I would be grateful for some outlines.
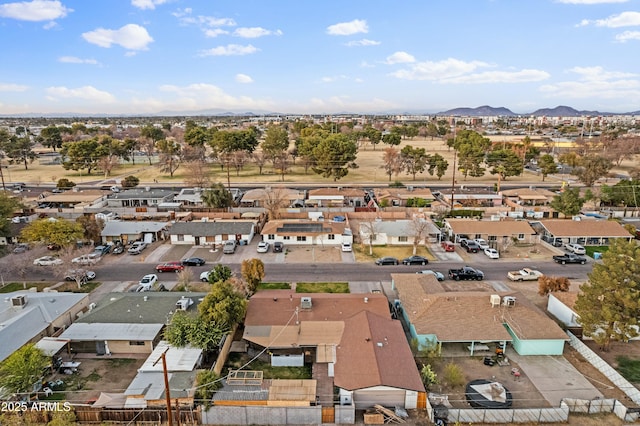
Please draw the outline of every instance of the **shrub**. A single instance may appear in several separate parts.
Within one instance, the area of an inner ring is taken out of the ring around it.
[[[438,383],[437,375],[433,370],[430,365],[431,364],[424,364],[420,372],[421,376],[421,377],[425,386],[427,389],[432,385],[434,385]]]
[[[456,387],[464,385],[465,381],[465,377],[461,367],[454,363],[450,361],[444,368],[443,377],[444,375],[444,381],[452,387]]]
[[[565,292],[569,290],[570,286],[570,280],[566,277],[562,277],[542,276],[538,278],[538,294],[542,296],[546,295],[552,292]]]

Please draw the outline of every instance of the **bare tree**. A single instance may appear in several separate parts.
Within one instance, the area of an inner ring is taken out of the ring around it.
[[[201,188],[205,188],[211,185],[211,180],[209,175],[207,164],[201,160],[194,160],[196,161],[191,161],[186,164],[186,171],[185,181],[188,185]]]
[[[272,160],[275,170],[279,173],[281,177],[281,181],[284,181],[284,175],[288,172],[289,168],[289,161],[290,155],[288,151],[283,151],[273,156]]]
[[[259,174],[262,175],[263,173],[263,168],[267,162],[267,158],[264,152],[260,151],[261,152],[253,152],[252,156],[254,163],[258,166],[259,170]]]
[[[408,225],[408,230],[409,236],[413,236],[413,255],[416,255],[418,246],[422,243],[426,243],[426,239],[430,228],[430,223],[422,217],[414,216],[410,223]]]
[[[380,167],[385,170],[385,174],[389,175],[389,182],[393,174],[397,175],[402,171],[403,165],[402,159],[398,150],[393,147],[385,148],[383,155],[383,165]]]
[[[264,206],[268,214],[269,220],[273,220],[279,218],[281,214],[281,209],[286,208],[289,202],[287,190],[278,187],[278,188],[269,189],[265,189],[265,193]]]
[[[359,225],[360,229],[360,235],[367,241],[369,248],[369,255],[372,256],[373,254],[373,243],[377,238],[377,227],[379,220],[376,214],[367,214],[365,218],[361,220]]]
[[[97,163],[99,168],[104,172],[104,177],[106,178],[110,176],[113,169],[119,165],[119,161],[120,157],[112,154],[99,158]]]
[[[248,152],[244,150],[240,150],[238,151],[234,151],[231,155],[231,161],[233,165],[236,170],[236,176],[239,176],[239,173],[243,168],[246,163],[250,158]]]

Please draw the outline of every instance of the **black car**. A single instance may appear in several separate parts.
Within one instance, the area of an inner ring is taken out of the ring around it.
[[[113,254],[122,254],[125,250],[125,249],[124,245],[120,244],[116,244],[112,251]]]
[[[474,241],[466,240],[466,243],[464,247],[465,247],[467,252],[478,253],[479,249],[480,251],[480,246]]]
[[[399,264],[399,260],[397,258],[391,257],[384,257],[376,260],[375,263],[377,265],[397,265]]]
[[[182,260],[182,264],[185,266],[200,266],[205,264],[205,260],[201,258],[196,257],[193,257]]]
[[[402,263],[405,265],[424,265],[428,264],[428,259],[424,258],[426,257],[420,256],[415,255],[410,257],[403,259]]]
[[[274,242],[273,245],[273,252],[282,252],[283,250],[284,244],[281,242]]]

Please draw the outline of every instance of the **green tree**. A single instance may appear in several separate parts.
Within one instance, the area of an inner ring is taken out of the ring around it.
[[[591,337],[597,342],[601,350],[607,351],[612,341],[627,341],[638,336],[638,330],[640,314],[640,300],[637,295],[640,290],[640,249],[635,242],[621,239],[612,239],[608,251],[604,252],[601,263],[595,263],[592,272],[588,274],[588,281],[580,287],[580,292],[576,301],[575,310],[579,317],[579,322],[583,329],[584,335]]]
[[[391,145],[395,146],[400,145],[402,139],[400,133],[392,131],[382,136],[382,141],[384,144]]]
[[[66,178],[62,178],[57,181],[56,187],[60,189],[70,189],[77,185],[76,184],[76,183]]]
[[[267,129],[264,140],[261,145],[262,151],[266,154],[268,158],[272,160],[278,155],[284,151],[287,151],[289,147],[289,139],[287,130],[283,126],[270,125]]]
[[[21,238],[25,241],[46,244],[54,243],[62,247],[68,246],[83,238],[84,234],[84,229],[81,223],[68,221],[64,219],[58,219],[44,218],[28,223],[22,230],[20,234]]]
[[[121,184],[123,188],[134,188],[138,186],[140,181],[138,177],[132,175],[128,175],[130,176],[126,176],[122,181]]]
[[[9,236],[10,230],[10,220],[14,215],[15,211],[24,207],[17,198],[11,196],[5,191],[0,191],[0,236],[6,237]]]
[[[61,147],[63,142],[61,129],[55,125],[51,125],[46,127],[41,130],[39,135],[38,140],[43,146],[52,148],[55,151]]]
[[[196,375],[196,386],[195,399],[204,404],[205,408],[210,405],[215,391],[222,386],[219,376],[212,370],[199,370]]]
[[[206,320],[200,315],[193,315],[183,311],[178,311],[172,316],[171,321],[164,331],[164,338],[171,344],[178,347],[183,347],[187,345],[191,345],[210,352],[217,348],[224,335],[229,332],[229,327],[220,327],[214,322]]]
[[[155,143],[165,138],[165,134],[163,130],[159,127],[157,127],[151,124],[149,124],[142,127],[139,134],[143,137],[151,139]]]
[[[167,173],[172,177],[181,164],[182,154],[182,147],[173,139],[163,139],[156,142],[156,146],[160,154],[160,164],[161,170]]]
[[[557,165],[555,161],[553,156],[549,154],[543,154],[538,160],[538,166],[540,170],[542,177],[542,181],[544,181],[546,177],[550,174],[557,173]]]
[[[256,258],[242,260],[241,268],[241,273],[242,277],[247,284],[250,295],[256,292],[257,286],[261,283],[264,278],[265,274],[264,264],[261,260]]]
[[[50,364],[50,360],[44,355],[44,353],[33,344],[30,343],[25,345],[0,363],[0,388],[3,388],[12,394],[29,394],[33,388],[33,385],[42,379],[44,369]]]
[[[607,175],[612,167],[611,161],[599,155],[590,155],[580,159],[578,167],[574,169],[573,174],[588,187],[592,187],[597,180]]]
[[[105,225],[103,219],[96,219],[95,217],[83,215],[77,218],[76,221],[82,227],[84,234],[84,240],[94,241],[101,241],[101,233]]]
[[[252,154],[259,143],[255,129],[248,129],[250,130],[220,131],[215,132],[210,144],[216,156],[220,159],[221,163],[227,170],[227,185],[230,189],[230,170],[232,163],[234,153],[241,151],[245,151]]]
[[[19,163],[23,163],[25,170],[28,170],[28,164],[34,161],[37,156],[33,150],[33,144],[28,134],[20,137],[15,135],[11,137],[8,141],[4,141],[0,143],[0,147],[6,156],[11,159],[12,162]],[[0,142],[4,139],[0,137]]]
[[[357,164],[355,163],[357,151],[357,147],[356,143],[348,139],[345,135],[339,134],[331,134],[327,137],[322,139],[313,149],[313,156],[315,160],[315,164],[313,168],[314,172],[326,178],[332,177],[334,181],[336,181],[347,175],[350,168],[356,168]]]
[[[221,282],[227,281],[232,277],[233,273],[231,269],[227,265],[218,264],[209,272],[209,283],[214,284]]]
[[[584,203],[584,199],[580,197],[580,192],[579,188],[566,188],[561,194],[555,195],[550,204],[552,208],[566,216],[572,216],[579,213]]]
[[[368,125],[363,131],[370,143],[373,147],[374,151],[376,149],[376,145],[380,143],[382,139],[382,132],[372,127],[372,126]]]
[[[237,291],[229,281],[222,281],[213,286],[202,302],[198,306],[199,311],[205,321],[212,321],[221,327],[231,327],[239,322],[243,319],[246,312],[246,306],[247,302],[245,297]]]
[[[416,179],[416,174],[424,172],[428,163],[429,156],[426,153],[425,148],[415,148],[411,145],[407,145],[401,149],[400,156],[403,167],[406,172],[412,175],[414,182]]]
[[[66,170],[70,170],[79,171],[86,170],[88,175],[89,174],[98,167],[98,152],[99,144],[97,138],[95,138],[73,142],[64,142],[60,151],[63,158],[62,166]]]
[[[448,161],[444,159],[442,155],[436,153],[430,156],[428,162],[428,171],[429,175],[433,176],[434,172],[440,181],[448,168]]]
[[[201,197],[202,201],[207,207],[214,208],[227,208],[233,206],[233,197],[231,193],[220,183],[214,183],[210,188],[203,191]]]

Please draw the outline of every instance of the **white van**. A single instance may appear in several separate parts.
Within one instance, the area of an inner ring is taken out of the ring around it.
[[[228,240],[230,241],[226,241],[223,246],[223,253],[226,254],[231,254],[235,253],[236,246],[236,242],[232,240]]]

